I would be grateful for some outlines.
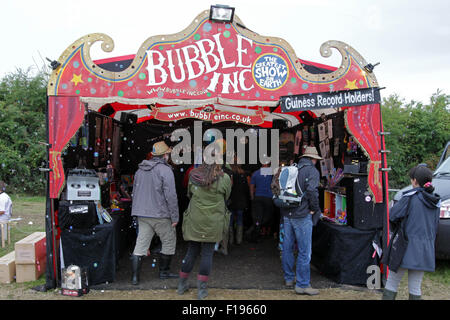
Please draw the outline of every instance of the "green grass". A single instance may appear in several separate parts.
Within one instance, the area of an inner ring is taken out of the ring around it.
[[[10,195],[13,203],[13,218],[21,217],[22,220],[10,225],[10,229],[11,241],[9,245],[6,240],[5,248],[0,248],[0,257],[10,252],[14,251],[14,247],[16,242],[35,232],[41,232],[45,231],[45,197],[41,196],[14,195]],[[30,220],[34,223],[29,224]]]
[[[11,195],[10,196],[13,203],[13,204],[17,203],[28,202],[45,203],[46,197],[44,196],[33,196],[17,194],[13,194]]]
[[[425,273],[425,277],[438,282],[445,285],[450,285],[450,260],[438,260],[436,263],[436,267],[435,272],[429,272]]]

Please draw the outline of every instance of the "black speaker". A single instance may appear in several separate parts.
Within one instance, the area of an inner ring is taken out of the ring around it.
[[[121,123],[128,124],[136,124],[138,119],[138,117],[136,114],[124,112],[121,112],[120,121]]]
[[[350,177],[342,178],[341,185],[346,188],[347,202],[347,224],[359,230],[372,230],[382,228],[383,224],[382,215],[382,211],[375,209],[375,204],[373,201],[373,196],[368,189],[368,181],[367,175],[357,175]]]
[[[272,128],[275,129],[281,129],[279,130],[286,129],[288,126],[288,121],[286,120],[278,119],[274,119],[272,123]]]

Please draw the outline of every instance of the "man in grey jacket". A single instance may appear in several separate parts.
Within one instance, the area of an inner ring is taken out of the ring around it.
[[[152,158],[148,160],[144,160],[139,164],[139,168],[134,177],[132,211],[132,216],[138,217],[138,234],[135,247],[132,256],[132,284],[138,284],[140,271],[143,257],[147,255],[147,251],[155,232],[159,237],[162,244],[159,265],[159,277],[162,279],[177,278],[178,275],[170,272],[170,265],[172,257],[175,253],[176,243],[176,232],[175,228],[179,220],[179,211],[173,171],[169,164],[167,163],[171,149],[162,141],[154,144],[152,153]]]
[[[323,159],[319,156],[316,147],[307,147],[298,164],[298,180],[300,187],[305,194],[299,206],[291,209],[285,208],[279,209],[282,216],[282,222],[284,226],[284,237],[282,255],[282,264],[286,286],[291,287],[295,285],[295,292],[299,294],[316,295],[320,292],[310,286],[310,267],[312,238],[313,216],[318,218],[320,214],[319,197],[318,190],[320,175],[315,166],[318,160]],[[297,262],[294,258],[294,243],[297,242],[298,250]],[[294,267],[296,261],[296,269]]]

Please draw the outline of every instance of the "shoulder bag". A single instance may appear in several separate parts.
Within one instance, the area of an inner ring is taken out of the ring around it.
[[[411,200],[410,198],[406,210],[406,215],[396,226],[392,228],[392,232],[390,232],[389,245],[382,257],[381,262],[389,266],[390,270],[397,272],[401,264],[407,248],[408,246],[408,239],[406,233],[406,224],[409,213],[409,209]]]

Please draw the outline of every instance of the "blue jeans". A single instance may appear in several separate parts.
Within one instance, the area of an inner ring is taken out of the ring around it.
[[[311,254],[312,232],[312,216],[309,215],[303,218],[291,219],[283,216],[284,232],[284,236],[282,256],[282,265],[284,273],[284,277],[286,281],[293,281],[296,276],[296,286],[302,288],[310,287],[310,266]],[[297,241],[298,253],[296,264],[296,269],[294,274],[295,257],[294,259],[294,249],[295,241]]]
[[[236,225],[239,226],[243,226],[243,210],[231,210],[232,213],[230,221],[230,227],[233,227],[233,224],[236,219]]]

